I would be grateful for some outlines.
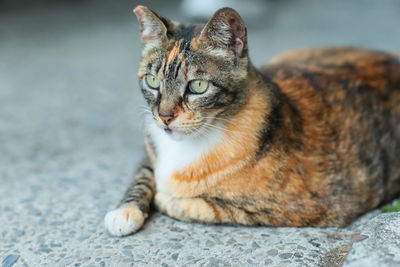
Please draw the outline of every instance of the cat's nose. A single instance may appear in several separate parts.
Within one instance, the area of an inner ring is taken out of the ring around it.
[[[159,113],[159,116],[162,121],[167,125],[169,125],[175,118],[174,114],[165,114]]]

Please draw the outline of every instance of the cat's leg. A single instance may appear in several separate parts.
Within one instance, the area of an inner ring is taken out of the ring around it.
[[[105,226],[112,235],[118,236],[122,236],[130,234],[140,229],[148,215],[150,207],[150,204],[154,195],[155,187],[154,175],[153,170],[148,161],[144,161],[141,165],[137,172],[131,185],[130,185],[123,198],[116,209],[107,213],[105,217]]]
[[[251,212],[243,208],[237,207],[232,203],[220,199],[203,197],[189,198],[177,198],[167,194],[159,192],[157,192],[155,196],[154,203],[158,210],[174,218],[179,220],[192,222],[192,221],[204,223],[215,224],[223,223],[249,225],[257,224],[257,218],[253,217]]]

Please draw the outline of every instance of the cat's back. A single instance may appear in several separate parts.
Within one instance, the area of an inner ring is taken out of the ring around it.
[[[281,90],[295,105],[299,105],[301,110],[305,110],[309,108],[329,110],[329,116],[333,119],[348,115],[363,116],[368,113],[391,113],[386,115],[400,119],[400,58],[394,54],[350,47],[336,48],[307,49],[290,51],[271,59],[271,64],[262,68],[261,72],[279,86]]]
[[[295,50],[284,53],[273,58],[269,64],[261,69],[262,73],[270,78],[278,84],[283,81],[292,82],[294,86],[303,80],[316,88],[308,88],[308,89],[329,95],[333,95],[341,91],[353,91],[354,94],[360,93],[385,94],[400,90],[400,60],[398,55],[390,53],[352,47],[336,47],[332,48],[306,49]],[[291,90],[290,85],[280,88],[284,91]],[[297,88],[302,90],[307,88]]]
[[[378,51],[355,47],[327,47],[325,48],[315,48],[297,49],[285,52],[276,56],[270,60],[269,64],[281,64],[297,66],[310,71],[319,71],[329,73],[334,70],[343,73],[350,73],[362,69],[373,71],[376,68],[392,67],[396,66],[399,67],[399,55],[393,53]]]
[[[263,75],[278,85],[281,91],[298,112],[301,119],[306,138],[304,140],[309,143],[316,142],[314,137],[318,136],[321,146],[333,146],[337,157],[342,160],[336,160],[338,172],[345,169],[355,177],[357,172],[364,172],[367,177],[367,187],[373,190],[365,195],[379,194],[384,199],[388,199],[400,191],[400,160],[398,156],[400,152],[400,62],[398,56],[388,53],[349,47],[339,48],[307,49],[288,52],[274,58],[270,64],[260,69]],[[332,152],[326,151],[322,154],[328,154]]]

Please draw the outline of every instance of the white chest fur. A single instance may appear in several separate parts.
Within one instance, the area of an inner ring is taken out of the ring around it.
[[[221,140],[222,134],[222,130],[215,129],[209,132],[204,136],[198,136],[196,137],[188,136],[183,139],[178,141],[173,139],[152,121],[147,123],[147,129],[151,136],[154,143],[157,154],[157,165],[155,169],[155,175],[157,191],[164,192],[168,192],[166,185],[171,176],[172,173],[199,159],[203,155],[212,148]]]

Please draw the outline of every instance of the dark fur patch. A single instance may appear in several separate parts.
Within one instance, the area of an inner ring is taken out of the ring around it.
[[[195,29],[199,26],[194,24],[190,24],[188,25],[180,25],[172,34],[173,37],[178,40],[180,39],[184,39],[186,44],[181,45],[182,48],[187,46],[187,45],[194,36],[196,34]]]
[[[263,154],[267,151],[269,146],[273,141],[275,134],[276,129],[281,126],[282,115],[281,112],[281,108],[277,103],[272,109],[271,113],[267,115],[269,116],[268,117],[264,119],[264,123],[262,127],[260,136],[259,141],[259,148],[257,152],[256,153],[256,158],[259,159],[263,156]]]

